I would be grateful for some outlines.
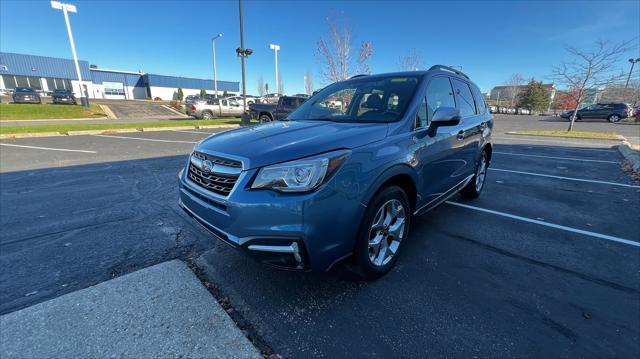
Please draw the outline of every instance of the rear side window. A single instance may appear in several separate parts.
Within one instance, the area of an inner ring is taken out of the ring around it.
[[[452,79],[454,89],[461,117],[466,117],[475,115],[476,111],[473,97],[467,83],[454,79]]]
[[[484,114],[486,111],[486,104],[484,100],[484,97],[480,91],[477,86],[471,86],[471,87],[475,100],[478,115],[479,114]]]
[[[427,111],[428,121],[431,120],[436,109],[442,107],[450,107],[455,108],[455,101],[450,81],[448,77],[435,77],[430,82],[427,89]]]
[[[294,98],[283,98],[282,105],[283,106],[291,107],[295,106]]]

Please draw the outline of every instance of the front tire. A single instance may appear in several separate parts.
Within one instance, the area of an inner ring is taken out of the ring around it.
[[[365,279],[373,279],[378,278],[387,273],[393,266],[399,255],[403,241],[408,237],[412,213],[407,195],[399,186],[389,186],[380,191],[369,203],[361,224],[354,252],[355,271]]]
[[[478,197],[483,190],[486,179],[487,170],[489,166],[489,161],[487,152],[483,150],[480,160],[477,165],[475,173],[473,177],[469,183],[460,191],[461,196],[465,199],[474,199]]]

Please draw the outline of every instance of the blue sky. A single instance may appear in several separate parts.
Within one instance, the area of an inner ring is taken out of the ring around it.
[[[279,67],[286,93],[304,92],[304,76],[308,68],[312,70],[316,88],[323,84],[316,50],[318,40],[327,34],[326,19],[344,16],[352,28],[356,46],[363,40],[371,40],[374,49],[370,64],[374,73],[397,71],[398,56],[413,50],[421,54],[425,65],[440,64],[461,66],[484,91],[503,83],[513,72],[543,80],[548,79],[552,66],[567,58],[563,48],[568,44],[588,49],[596,39],[620,41],[640,38],[640,1],[595,1],[591,2],[529,1],[468,2],[394,1],[244,1],[245,45],[255,50],[247,63],[247,92],[256,93],[259,76],[272,86],[274,82],[273,51],[268,48],[269,43],[280,44]],[[100,67],[172,75],[212,78],[210,38],[213,34],[224,33],[217,43],[218,80],[241,80],[240,61],[235,55],[235,48],[239,46],[238,6],[236,1],[68,1],[78,6],[78,13],[70,15],[79,57]],[[71,54],[62,13],[51,8],[49,2],[0,0],[0,51],[70,58]],[[627,58],[640,56],[640,51],[637,47],[620,61],[620,66],[628,71]]]

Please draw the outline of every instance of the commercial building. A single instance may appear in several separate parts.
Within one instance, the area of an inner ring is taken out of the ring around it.
[[[82,81],[79,81],[73,60],[67,59],[12,53],[0,52],[0,91],[10,91],[17,87],[30,87],[46,96],[55,89],[70,89],[79,97],[82,88],[86,91],[87,97],[97,99],[151,99],[172,100],[177,99],[178,88],[182,88],[184,96],[199,94],[202,88],[208,93],[213,94],[214,90],[213,80],[162,75],[145,73],[142,71],[136,72],[97,68],[85,61],[80,60],[79,64]],[[229,81],[217,81],[219,93],[239,94],[239,82]]]

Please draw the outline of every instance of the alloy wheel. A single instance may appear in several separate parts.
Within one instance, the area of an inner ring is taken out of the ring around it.
[[[480,192],[484,184],[485,179],[486,175],[487,167],[486,155],[483,153],[476,173],[475,180],[475,184],[476,192]]]
[[[395,255],[405,234],[406,220],[406,213],[402,202],[396,199],[391,199],[382,205],[377,212],[370,229],[368,247],[370,262],[375,266],[380,267],[386,265]]]

